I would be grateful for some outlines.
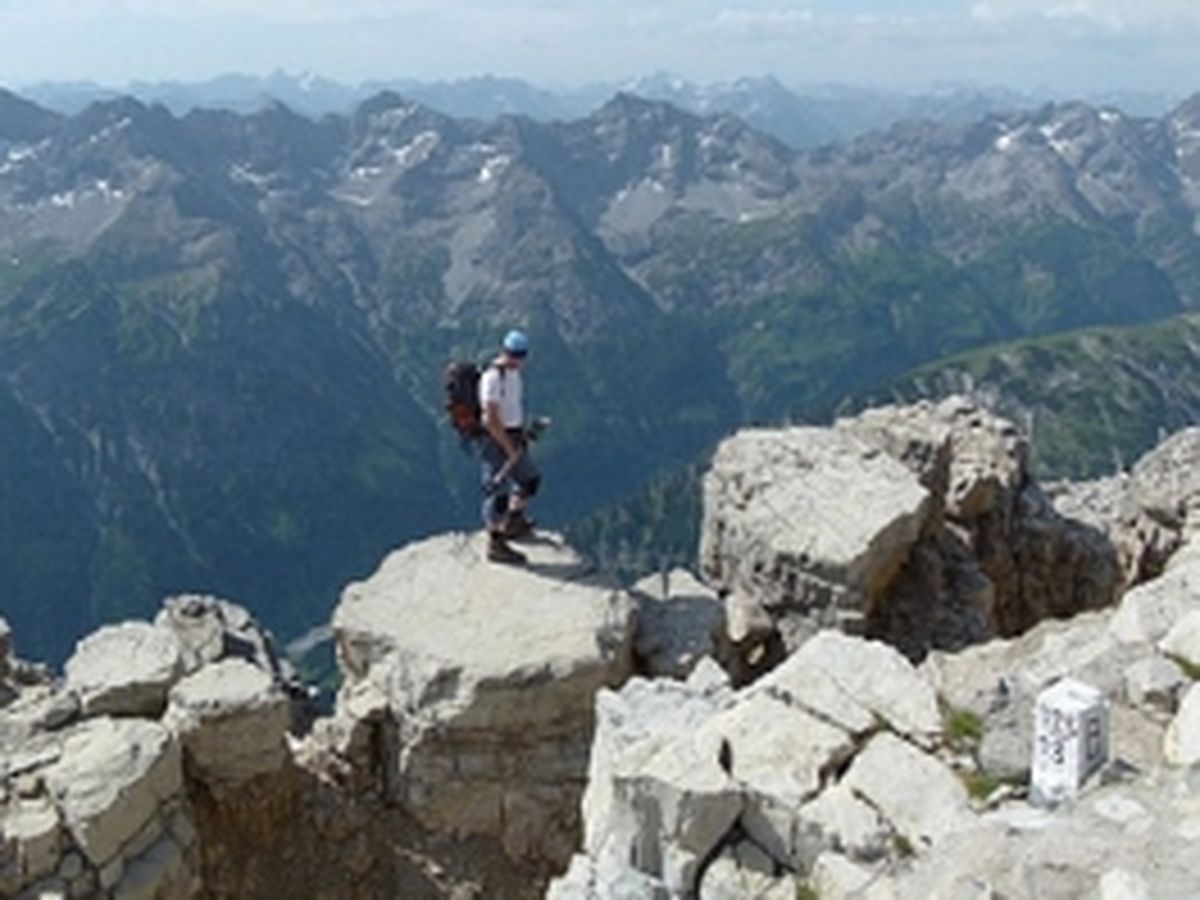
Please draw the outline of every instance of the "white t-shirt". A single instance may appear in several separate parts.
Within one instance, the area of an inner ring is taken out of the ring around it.
[[[493,365],[486,368],[479,379],[479,402],[485,416],[489,403],[498,403],[501,422],[505,428],[520,428],[523,424],[522,385],[521,372],[517,369],[501,369]]]

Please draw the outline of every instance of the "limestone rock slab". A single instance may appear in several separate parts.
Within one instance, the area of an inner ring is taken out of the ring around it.
[[[171,733],[160,724],[140,719],[114,719],[106,717],[89,720],[73,727],[63,742],[61,758],[45,772],[45,781],[75,842],[95,866],[104,866],[149,823],[163,805],[181,794],[183,785],[180,750]]]
[[[878,860],[886,855],[888,834],[886,824],[875,809],[856,796],[846,784],[840,782],[823,791],[814,801],[806,805],[799,811],[798,818],[802,823],[810,823],[829,843],[842,849],[843,853],[855,860]]]
[[[931,510],[930,494],[904,465],[849,433],[817,428],[742,431],[721,444],[704,479],[704,514],[700,550],[702,575],[722,593],[748,597],[777,617],[799,618],[800,638],[821,625],[836,625],[843,614],[857,615],[894,575],[919,536]]]
[[[1178,712],[1167,729],[1164,744],[1164,753],[1168,761],[1177,765],[1190,766],[1200,761],[1200,685],[1193,684],[1184,696]]]
[[[1200,512],[1200,428],[1193,427],[1179,431],[1141,458],[1132,469],[1132,492],[1139,506],[1158,521],[1182,530],[1200,525],[1196,515]]]
[[[279,771],[287,756],[285,737],[289,720],[287,699],[268,672],[244,660],[234,658],[207,665],[178,683],[170,692],[170,704],[163,721],[177,736],[192,768],[200,778],[211,786],[233,786],[255,777]]]
[[[670,900],[670,895],[661,881],[625,865],[598,865],[591,857],[576,854],[565,874],[551,883],[546,894],[546,900]]]
[[[1121,600],[1112,620],[1111,631],[1115,638],[1126,643],[1155,643],[1163,639],[1187,614],[1200,609],[1200,542],[1194,542],[1178,552],[1161,576],[1134,587]]]
[[[821,855],[817,860],[810,879],[819,897],[846,897],[861,896],[863,891],[870,885],[874,877],[871,871],[853,862],[840,854],[828,852]]]
[[[45,797],[21,801],[0,807],[0,847],[13,848],[14,864],[12,872],[6,871],[8,867],[0,865],[0,888],[14,892],[19,885],[31,883],[54,872],[58,864],[63,844],[63,827],[57,810]]]
[[[776,669],[755,685],[754,690],[781,693],[800,706],[814,710],[852,732],[865,732],[881,719],[897,732],[927,744],[936,741],[943,729],[934,688],[901,654],[886,644],[827,630],[813,637]]]
[[[620,857],[629,849],[632,838],[622,831],[628,825],[616,797],[617,784],[635,778],[651,758],[668,748],[681,735],[695,733],[708,721],[727,698],[720,690],[707,692],[675,681],[633,678],[619,691],[601,690],[596,699],[596,726],[589,764],[587,786],[582,802],[585,829],[584,847],[594,857],[606,856],[606,841],[621,847],[614,855]]]
[[[601,688],[622,683],[631,674],[635,611],[628,595],[606,583],[555,536],[540,532],[538,541],[524,546],[531,562],[522,568],[485,562],[482,535],[445,535],[408,546],[388,557],[370,579],[347,587],[332,620],[340,661],[349,686],[364,680],[375,684],[386,697],[396,736],[386,765],[394,799],[428,828],[463,837],[476,834],[499,839],[511,858],[553,859],[565,865],[571,853],[594,719],[594,697]]]
[[[1200,667],[1200,608],[1189,612],[1175,623],[1159,645],[1163,653],[1170,657],[1184,661],[1187,665]]]
[[[1132,705],[1162,713],[1174,714],[1177,710],[1180,697],[1189,680],[1175,662],[1157,655],[1132,663],[1124,672],[1125,697]]]
[[[283,667],[271,637],[244,607],[213,596],[189,594],[167,598],[155,619],[155,625],[174,636],[180,648],[182,665],[186,674],[191,674],[206,665],[227,658],[239,658],[254,664],[278,679],[284,676]]]
[[[873,738],[862,753],[856,756],[845,778],[848,787],[862,797],[915,846],[928,844],[964,825],[969,815],[967,793],[961,781],[943,764],[888,732],[883,732]]]
[[[698,894],[698,900],[743,900],[750,897],[765,900],[796,900],[796,885],[791,877],[781,872],[754,846],[744,842],[737,846],[728,848],[705,870]]]
[[[82,640],[65,666],[66,686],[80,697],[84,715],[135,715],[158,717],[165,706],[167,692],[183,672],[179,645],[171,634],[145,622],[129,622],[102,628]]]

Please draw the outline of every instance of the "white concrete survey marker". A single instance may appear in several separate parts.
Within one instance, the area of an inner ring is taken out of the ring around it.
[[[1108,760],[1109,733],[1107,704],[1102,692],[1074,679],[1063,679],[1042,692],[1036,701],[1032,771],[1031,799],[1038,805],[1053,805],[1065,799],[1076,796],[1085,781]]]

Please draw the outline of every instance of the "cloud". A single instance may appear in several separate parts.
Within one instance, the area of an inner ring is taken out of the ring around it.
[[[773,39],[783,39],[811,33],[817,20],[817,14],[808,9],[769,9],[759,10],[737,9],[721,9],[709,20],[701,24],[698,31],[734,36],[746,40]]]
[[[226,71],[311,70],[347,80],[399,76],[452,77],[488,71],[562,83],[620,79],[666,68],[700,80],[769,72],[792,84],[821,80],[864,81],[898,86],[959,79],[1030,86],[1170,84],[1195,89],[1194,45],[1200,42],[1200,0],[653,0],[304,0],[0,0],[0,33],[5,35],[6,53],[0,57],[0,77],[17,83],[42,78],[92,77],[118,82],[129,78],[200,77]]]
[[[447,5],[431,0],[279,0],[41,0],[37,3],[17,3],[0,0],[0,20],[63,22],[127,20],[146,22],[223,20],[238,20],[258,24],[315,24],[400,18],[442,9]]]
[[[978,0],[971,9],[972,18],[982,23],[1001,23],[1016,20],[1041,20],[1063,23],[1080,23],[1111,31],[1151,28],[1168,28],[1182,24],[1195,26],[1200,24],[1200,5],[1194,0]]]

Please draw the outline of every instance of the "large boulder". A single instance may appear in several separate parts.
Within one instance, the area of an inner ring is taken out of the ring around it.
[[[927,846],[964,825],[970,813],[966,789],[959,777],[941,762],[891,733],[885,732],[872,738],[865,750],[856,757],[845,777],[845,782],[850,791],[878,811],[912,847]]]
[[[779,668],[752,685],[736,690],[703,665],[686,681],[633,679],[619,691],[602,691],[597,700],[598,726],[584,802],[586,863],[577,860],[554,896],[604,896],[569,893],[568,886],[583,873],[628,884],[641,877],[677,896],[727,896],[748,885],[772,894],[797,888],[789,873],[809,874],[822,853],[836,847],[870,862],[895,856],[896,836],[920,847],[938,839],[968,811],[964,786],[936,755],[941,725],[935,696],[906,659],[887,646],[834,632],[821,632]],[[890,784],[889,772],[911,775],[910,784]]]
[[[1126,644],[1155,643],[1163,640],[1177,624],[1189,614],[1200,610],[1200,540],[1192,539],[1180,547],[1165,565],[1165,571],[1158,577],[1140,584],[1126,593],[1111,621],[1110,631],[1114,638]]]
[[[1182,539],[1190,537],[1200,525],[1200,428],[1193,427],[1176,433],[1144,456],[1136,463],[1131,473],[1131,491],[1139,509],[1164,526],[1179,533]]]
[[[241,659],[267,673],[289,700],[291,730],[298,733],[307,730],[316,715],[315,693],[303,684],[288,660],[278,653],[272,635],[243,607],[222,599],[205,595],[181,595],[167,599],[155,620],[156,626],[174,635],[180,649],[184,674],[190,674],[209,664],[227,659]]]
[[[704,479],[704,517],[700,547],[701,568],[706,579],[729,599],[730,636],[738,643],[755,642],[764,630],[781,629],[787,648],[794,649],[819,628],[860,621],[866,609],[873,605],[902,566],[933,511],[932,495],[901,463],[847,432],[818,428],[743,431],[721,444]]]
[[[1104,607],[1114,602],[1120,579],[1115,551],[1101,530],[1059,514],[1033,479],[1028,467],[1028,440],[1013,423],[960,396],[938,402],[870,410],[853,419],[840,420],[837,425],[895,456],[917,475],[935,497],[940,523],[913,551],[908,565],[877,609],[878,623],[869,632],[887,638],[915,659],[930,647],[956,649],[990,636],[1018,634],[1046,618]]]
[[[662,679],[654,680],[634,678],[618,691],[609,689],[600,691],[596,699],[596,729],[591,751],[586,790],[582,800],[584,824],[584,848],[594,857],[624,865],[633,851],[637,830],[636,823],[624,817],[623,785],[637,778],[650,758],[664,751],[680,733],[695,733],[732,695],[727,680],[719,675],[705,683],[708,673],[699,670],[685,683]]]
[[[341,717],[366,682],[387,707],[383,766],[391,800],[426,827],[449,836],[493,839],[515,863],[557,867],[566,865],[579,834],[578,807],[593,730],[595,692],[622,683],[632,673],[633,605],[628,596],[597,579],[576,555],[550,535],[527,547],[530,565],[518,568],[485,562],[481,536],[447,535],[410,546],[389,556],[368,580],[347,587],[332,621],[346,683],[339,701]],[[367,704],[368,715],[378,716],[376,704]]]
[[[1044,619],[1111,605],[1121,579],[1115,551],[1101,530],[1058,514],[1029,475],[1027,442],[1013,424],[960,397],[939,402],[880,408],[828,427],[742,432],[722,444],[704,481],[705,507],[701,544],[701,571],[727,602],[729,633],[744,663],[734,674],[740,681],[757,677],[821,627],[834,627],[886,640],[917,661],[932,648],[957,649],[998,635],[1016,635]]]
[[[45,771],[45,782],[76,845],[93,865],[103,868],[149,827],[158,835],[166,828],[165,818],[182,797],[183,781],[179,748],[170,732],[160,724],[139,719],[113,719],[108,717],[89,720],[73,728],[62,744],[60,759]]]
[[[144,622],[129,622],[102,628],[82,640],[65,666],[66,686],[79,697],[83,713],[88,716],[117,715],[159,716],[165,707],[167,692],[183,673],[183,666],[179,645],[171,633]]]
[[[854,733],[863,734],[872,730],[881,722],[899,734],[922,745],[932,746],[941,735],[942,723],[934,690],[896,650],[880,642],[850,637],[834,631],[825,631],[812,638],[784,663],[756,684],[750,693],[761,691],[780,696]]]
[[[244,660],[233,658],[208,665],[181,681],[171,690],[169,707],[162,722],[177,735],[193,774],[211,788],[219,790],[235,787],[251,779],[279,771],[287,759],[286,736],[289,719],[288,701],[268,672]]]
[[[1162,573],[1172,558],[1195,534],[1200,524],[1200,476],[1196,473],[1200,460],[1200,428],[1189,428],[1175,434],[1143,456],[1129,472],[1089,482],[1055,484],[1050,489],[1056,509],[1105,533],[1118,552],[1125,588],[1156,578]]]
[[[0,895],[14,896],[22,886],[32,884],[54,873],[59,866],[65,843],[62,819],[56,806],[46,797],[20,799],[0,805]]]
[[[181,595],[166,599],[154,625],[173,635],[180,649],[181,663],[185,673],[190,674],[210,663],[229,658],[239,658],[251,663],[282,682],[292,675],[277,653],[271,637],[245,608],[220,598],[204,595]]]

